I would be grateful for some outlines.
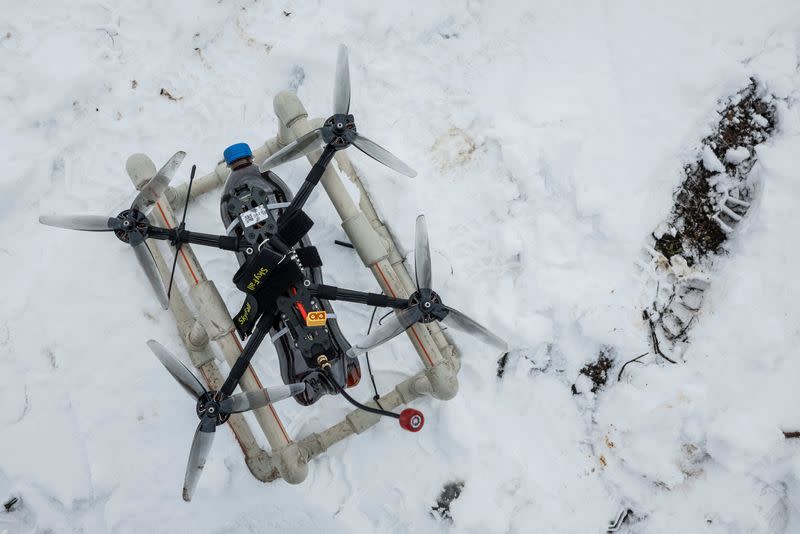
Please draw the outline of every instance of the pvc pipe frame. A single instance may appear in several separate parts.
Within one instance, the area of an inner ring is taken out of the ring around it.
[[[242,351],[228,310],[212,281],[207,279],[190,245],[185,243],[181,248],[178,264],[189,287],[188,294],[194,305],[194,314],[187,305],[183,290],[175,283],[169,304],[180,335],[193,363],[201,372],[210,388],[219,389],[225,377],[209,342],[213,340],[230,366]],[[361,195],[357,206],[350,197],[337,171],[330,164],[321,178],[321,183],[342,220],[342,227],[365,265],[372,273],[385,294],[402,298],[415,292],[415,285],[397,245],[388,229],[383,223],[345,151],[338,151],[335,157],[338,167],[356,186]],[[232,415],[228,422],[243,451],[248,468],[256,479],[269,483],[279,477],[295,485],[307,477],[307,462],[336,443],[354,434],[359,434],[377,423],[381,417],[356,409],[351,412],[340,422],[318,433],[314,433],[297,442],[290,438],[273,407],[269,406],[253,412],[272,449],[272,455],[259,447],[244,417],[240,414]],[[458,390],[457,375],[460,365],[457,351],[436,322],[411,326],[407,333],[424,366],[423,370],[402,382],[379,400],[384,409],[392,410],[426,394],[442,400],[453,398]],[[254,150],[254,160],[258,165],[279,149],[322,123],[321,119],[309,121],[305,108],[293,92],[281,92],[274,98],[274,108],[279,120],[279,134]],[[152,224],[169,227],[178,226],[172,208],[179,209],[186,200],[187,183],[168,190],[149,216]],[[144,154],[133,154],[125,166],[135,187],[139,190],[157,172],[154,163]],[[212,172],[195,180],[191,193],[192,198],[211,191],[224,184],[230,172],[223,161]],[[166,261],[153,240],[148,240],[149,245],[164,280],[169,278],[171,261]],[[245,392],[264,387],[251,367],[241,381],[240,386]],[[322,152],[318,150],[307,156],[312,165]],[[378,406],[373,400],[366,405]]]

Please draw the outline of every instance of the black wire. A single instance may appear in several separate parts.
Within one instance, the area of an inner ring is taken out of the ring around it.
[[[360,409],[367,412],[382,416],[393,417],[391,418],[399,419],[401,415],[382,409],[378,409],[362,404],[354,399],[347,393],[343,387],[339,385],[329,368],[328,369],[325,374],[329,381],[348,402]]]
[[[372,370],[369,356],[369,352],[365,352],[365,357],[368,371],[374,392],[373,400],[382,410],[383,408],[380,402],[380,395],[378,392],[374,375]],[[398,416],[390,412],[380,413],[368,408],[363,405],[360,405],[345,393],[344,390],[338,387],[338,383],[336,383],[337,388],[351,403],[361,406],[364,410],[383,415],[389,414],[394,417]],[[367,332],[369,336],[377,311],[377,307],[373,307],[373,308]],[[337,240],[333,242],[338,245],[350,248],[355,248],[352,244]],[[393,309],[379,320],[379,324],[389,315],[393,313]]]
[[[367,364],[368,370],[372,384],[375,395],[374,395],[373,399],[376,403],[381,409],[383,408],[379,402],[380,396],[378,392],[375,380],[374,375],[371,368],[371,364],[368,351],[364,353]],[[377,307],[373,307],[373,311],[371,317],[367,332],[367,336],[370,333],[374,320],[377,311]]]
[[[393,311],[395,310],[391,310],[385,314],[379,319],[378,324],[381,325],[382,325],[384,320],[390,315],[395,312]]]

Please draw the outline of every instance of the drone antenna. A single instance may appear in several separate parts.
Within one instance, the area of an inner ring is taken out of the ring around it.
[[[182,246],[183,241],[179,239],[180,236],[185,227],[185,223],[192,186],[196,171],[196,165],[193,165],[191,169],[189,184],[187,190],[183,214],[181,222],[178,227],[177,230],[175,246],[175,253],[167,293],[167,300],[169,301],[171,294],[171,289],[173,285],[174,277],[178,256]]]

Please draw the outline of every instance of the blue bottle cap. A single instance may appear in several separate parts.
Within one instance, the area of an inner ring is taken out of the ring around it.
[[[229,165],[235,161],[244,157],[252,157],[252,153],[251,149],[247,143],[237,143],[232,145],[225,149],[223,154],[226,162]]]

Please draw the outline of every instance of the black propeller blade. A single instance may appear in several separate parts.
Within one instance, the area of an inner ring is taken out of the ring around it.
[[[135,198],[130,208],[116,217],[110,217],[90,215],[62,215],[40,216],[39,222],[49,226],[82,231],[114,231],[119,238],[132,246],[138,263],[145,273],[162,307],[168,310],[169,300],[164,285],[151,251],[145,241],[146,237],[144,230],[147,224],[146,216],[168,188],[169,183],[185,156],[186,152],[180,151],[173,155],[163,167],[145,185]]]
[[[307,154],[320,148],[324,144],[332,145],[338,150],[346,148],[352,144],[366,155],[406,176],[412,177],[416,176],[416,172],[386,149],[357,132],[353,116],[349,114],[351,97],[348,51],[344,45],[339,45],[333,96],[334,115],[327,120],[321,129],[314,130],[292,142],[274,154],[263,163],[260,168],[262,172]]]
[[[220,392],[207,390],[201,381],[167,349],[155,340],[149,340],[147,343],[151,350],[168,371],[188,394],[197,401],[197,414],[200,420],[194,435],[187,464],[183,490],[183,500],[190,501],[198,483],[213,443],[217,426],[226,422],[230,414],[244,412],[260,408],[288,398],[303,392],[306,386],[302,383],[267,387],[260,390],[240,393],[224,398]]]
[[[431,288],[432,280],[431,257],[426,223],[424,215],[419,215],[416,222],[415,243],[415,275],[418,289],[409,299],[409,307],[398,310],[388,318],[386,322],[372,333],[352,346],[348,353],[349,357],[356,357],[392,339],[417,322],[427,323],[437,320],[452,328],[474,336],[491,345],[507,351],[507,343],[488,329],[459,311],[442,303],[441,298]]]

